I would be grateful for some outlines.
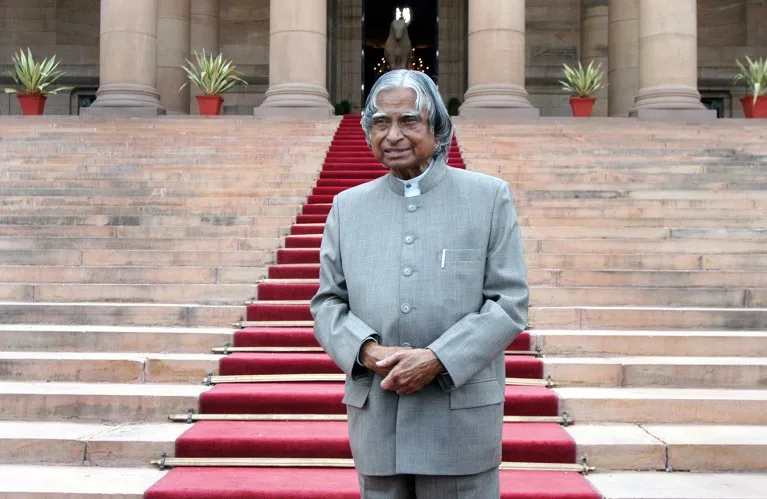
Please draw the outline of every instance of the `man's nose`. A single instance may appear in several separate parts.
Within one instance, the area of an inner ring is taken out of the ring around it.
[[[390,142],[396,142],[402,139],[403,135],[399,126],[397,122],[393,122],[385,138]]]

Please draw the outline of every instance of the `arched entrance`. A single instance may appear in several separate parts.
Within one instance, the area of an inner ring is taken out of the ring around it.
[[[381,75],[388,70],[384,56],[384,46],[389,34],[389,27],[395,17],[395,9],[410,8],[411,20],[408,31],[413,49],[413,56],[411,60],[411,68],[423,71],[438,83],[439,25],[439,3],[435,0],[363,0],[362,46],[362,89],[361,98],[363,104],[367,97],[369,90]]]

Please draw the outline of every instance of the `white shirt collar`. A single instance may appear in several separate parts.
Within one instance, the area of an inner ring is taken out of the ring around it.
[[[418,176],[408,180],[399,179],[404,185],[404,197],[412,197],[417,196],[421,194],[419,183],[424,177],[431,168],[434,163],[434,160],[432,160],[426,170]]]

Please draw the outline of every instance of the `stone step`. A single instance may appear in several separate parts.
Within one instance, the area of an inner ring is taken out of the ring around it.
[[[643,241],[609,240],[541,239],[537,249],[540,253],[580,253],[603,254],[642,254],[646,253],[657,254],[694,254],[698,255],[717,254],[730,254],[737,253],[742,254],[753,253],[757,255],[767,254],[767,241],[698,240],[692,239],[673,241]]]
[[[647,387],[708,388],[757,388],[767,385],[767,357],[693,357],[689,356],[677,357],[675,352],[668,352],[668,356],[656,357],[649,356],[637,357],[632,356],[620,357],[574,357],[568,358],[548,357],[544,359],[544,376],[549,376],[562,386]]]
[[[234,330],[230,328],[209,328],[112,326],[66,325],[48,325],[0,324],[0,342],[5,350],[23,352],[70,352],[95,353],[99,352],[112,353],[118,352],[131,353],[138,352],[205,354],[210,353],[211,348],[233,343]]]
[[[628,287],[683,287],[687,288],[708,287],[757,287],[767,282],[767,272],[729,271],[706,270],[700,271],[693,270],[685,271],[661,270],[587,270],[564,269],[560,270],[552,270],[551,280],[548,284],[563,286],[605,286]],[[539,282],[544,279],[541,275]]]
[[[157,327],[222,327],[233,323],[243,316],[244,306],[219,305],[140,303],[46,303],[0,302],[0,316],[6,324],[76,325],[150,326]]]
[[[0,419],[49,420],[67,420],[115,422],[140,421],[166,421],[169,413],[185,413],[188,409],[197,407],[199,395],[210,388],[200,385],[84,383],[9,382],[4,380],[0,385]]]
[[[558,227],[562,228],[579,227],[653,227],[657,228],[674,227],[682,227],[728,229],[762,229],[764,225],[763,218],[748,216],[738,219],[716,217],[718,212],[708,219],[695,219],[694,221],[671,217],[657,218],[646,217],[636,218],[608,218],[609,214],[605,213],[604,216],[600,216],[577,218],[554,216],[543,217],[539,216],[528,216],[520,217],[520,224],[524,227]]]
[[[767,357],[767,328],[761,331],[723,330],[716,331],[686,330],[675,331],[662,330],[533,330],[534,345],[547,356],[591,356],[638,355],[655,356],[726,357],[737,357],[742,359],[754,357]]]
[[[211,226],[239,226],[243,225],[288,226],[295,220],[295,210],[291,209],[289,213],[281,214],[277,213],[263,216],[256,216],[227,214],[203,215],[197,214],[158,216],[148,215],[125,216],[117,215],[112,216],[104,215],[63,215],[59,216],[51,215],[42,216],[24,215],[0,215],[0,225],[31,226],[46,226],[50,225],[59,226],[115,226],[184,227]],[[285,211],[285,207],[278,207],[280,211]]]
[[[661,270],[684,271],[692,270],[701,271],[711,270],[732,271],[767,271],[767,255],[749,254],[744,255],[732,254],[709,254],[705,255],[669,253],[663,254],[608,254],[574,253],[553,254],[539,253],[526,253],[525,260],[528,268],[550,269],[611,270]]]
[[[192,250],[124,250],[120,251],[110,250],[88,249],[7,250],[0,250],[0,266],[38,265],[49,266],[76,266],[80,265],[97,267],[104,266],[110,267],[119,266],[190,266],[194,267],[207,266],[255,266],[260,267],[274,262],[274,251],[243,249],[237,250],[222,250],[218,251]]]
[[[560,398],[560,410],[566,411],[573,419],[581,424],[598,422],[662,424],[724,424],[763,425],[767,424],[767,390],[755,389],[655,388],[562,387],[553,389]]]
[[[60,352],[20,352],[6,351],[0,353],[0,380],[9,381],[80,382],[95,383],[179,383],[200,384],[209,373],[218,372],[220,355],[199,353],[175,354],[164,353]]]
[[[742,271],[688,270],[684,271],[664,270],[597,270],[528,268],[527,274],[528,282],[531,286],[594,287],[637,287],[674,288],[678,287],[691,288],[712,288],[716,287],[733,288],[758,287],[767,281],[767,272]],[[264,284],[301,282],[309,284],[319,284],[319,279],[266,279],[262,281]],[[219,269],[219,282],[223,282],[221,276],[226,269]],[[263,278],[240,282],[256,282]],[[5,267],[8,268],[23,269],[26,267]],[[6,282],[13,280],[5,277]],[[42,279],[35,279],[38,283]],[[319,275],[319,267],[316,274]]]
[[[162,478],[168,472],[150,468],[137,468],[133,467],[113,468],[86,466],[44,466],[43,465],[0,465],[0,497],[11,499],[70,499],[74,498],[89,499],[102,499],[106,497],[125,499],[143,499],[145,491]]]
[[[48,203],[44,205],[33,205],[21,204],[17,206],[3,206],[4,215],[2,220],[17,218],[23,216],[44,218],[53,216],[66,217],[95,217],[99,215],[113,217],[189,217],[198,216],[205,217],[209,213],[214,213],[218,216],[266,217],[283,216],[287,217],[294,216],[297,212],[299,205],[305,201],[305,197],[284,197],[282,198],[246,200],[242,201],[235,199],[201,199],[188,202],[166,201],[139,203],[135,205],[121,205],[117,203],[92,204],[85,202],[81,204],[68,204]]]
[[[29,284],[14,283],[10,284],[0,283],[0,301],[16,301],[49,303],[62,302],[75,302],[162,303],[168,304],[179,303],[193,303],[202,305],[219,304],[243,305],[256,296],[256,285],[238,284],[199,284],[195,283],[175,284],[142,283],[136,284],[114,284],[105,282],[96,284],[61,283]]]
[[[763,499],[767,496],[764,491],[767,490],[767,473],[759,473],[674,473],[652,472],[617,472],[595,473],[585,477],[605,499]]]
[[[587,458],[589,464],[600,470],[651,470],[736,471],[749,470],[758,471],[765,466],[764,450],[767,445],[767,426],[679,425],[652,425],[612,424],[600,425],[576,424],[565,429],[576,442],[577,456]],[[134,466],[146,467],[163,452],[173,457],[175,439],[189,429],[189,425],[174,423],[103,424],[73,422],[8,421],[0,423],[0,441],[5,442],[0,451],[0,464],[34,464],[87,465],[101,467]]]
[[[34,464],[101,467],[127,467],[148,468],[152,459],[158,459],[164,451],[169,456],[175,456],[175,439],[189,429],[190,425],[175,423],[147,423],[109,424],[73,422],[38,421],[0,421],[0,464]]]
[[[629,306],[638,307],[649,306],[682,307],[754,308],[767,307],[767,288],[697,288],[691,289],[683,287],[621,287],[619,291],[614,287],[557,287],[541,286],[530,289],[530,302],[537,306],[570,305],[605,306]]]
[[[187,266],[183,267],[165,266],[104,266],[98,267],[17,265],[19,266],[0,266],[0,282],[36,283],[89,284],[148,284],[254,284],[267,275],[267,267],[200,267]]]
[[[764,330],[767,323],[767,308],[753,309],[647,307],[588,307],[584,306],[540,307],[532,306],[530,310],[529,328],[534,331],[538,329],[682,329],[718,330],[727,329],[752,330]]]
[[[57,238],[28,238],[24,237],[4,238],[0,237],[0,251],[17,250],[15,251],[73,249],[129,251],[221,251],[278,249],[281,245],[281,240],[277,238],[172,238],[138,238],[116,237],[92,238],[67,237]]]

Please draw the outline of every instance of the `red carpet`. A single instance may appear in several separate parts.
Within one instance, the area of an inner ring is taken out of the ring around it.
[[[247,307],[247,321],[312,321],[308,303],[318,288],[319,268],[319,248],[324,224],[333,196],[346,189],[384,175],[386,171],[369,152],[359,125],[359,116],[346,116],[339,126],[316,185],[308,199],[268,272],[269,281],[258,284],[258,302]],[[242,499],[249,498],[296,499],[359,499],[356,471],[349,469],[308,468],[176,468],[145,493],[148,499]],[[350,458],[350,451],[346,423],[335,421],[203,421],[192,425],[176,442],[176,457],[205,457]],[[342,382],[304,382],[300,383],[220,384],[201,394],[198,411],[205,414],[344,414]],[[503,459],[508,462],[575,463],[575,442],[561,426],[551,423],[505,423],[503,430]],[[596,499],[600,497],[582,476],[576,473],[502,471],[501,475],[502,497],[521,499]],[[221,358],[219,370],[220,375],[330,373],[341,372],[325,353],[239,353]],[[235,332],[234,347],[318,347],[310,327],[285,327],[249,327]],[[559,414],[559,402],[554,391],[542,387],[506,386],[505,414],[519,416],[551,416]],[[520,355],[506,355],[506,377],[541,379],[544,365],[539,358]],[[524,332],[507,348],[518,351],[528,351],[532,348],[530,335]],[[461,168],[465,167],[455,142],[448,158],[448,164]]]
[[[356,472],[351,469],[315,469],[187,468],[174,470],[158,482],[145,496],[151,499],[248,499],[258,498],[281,499],[360,499]],[[599,499],[598,495],[583,477],[576,473],[517,471],[501,471],[501,499]]]
[[[306,373],[341,373],[340,369],[335,365],[327,354],[293,353],[235,353],[221,360],[218,374],[225,375],[291,374]],[[506,356],[506,376],[513,378],[542,378],[543,372],[542,362],[537,358],[522,356]]]

